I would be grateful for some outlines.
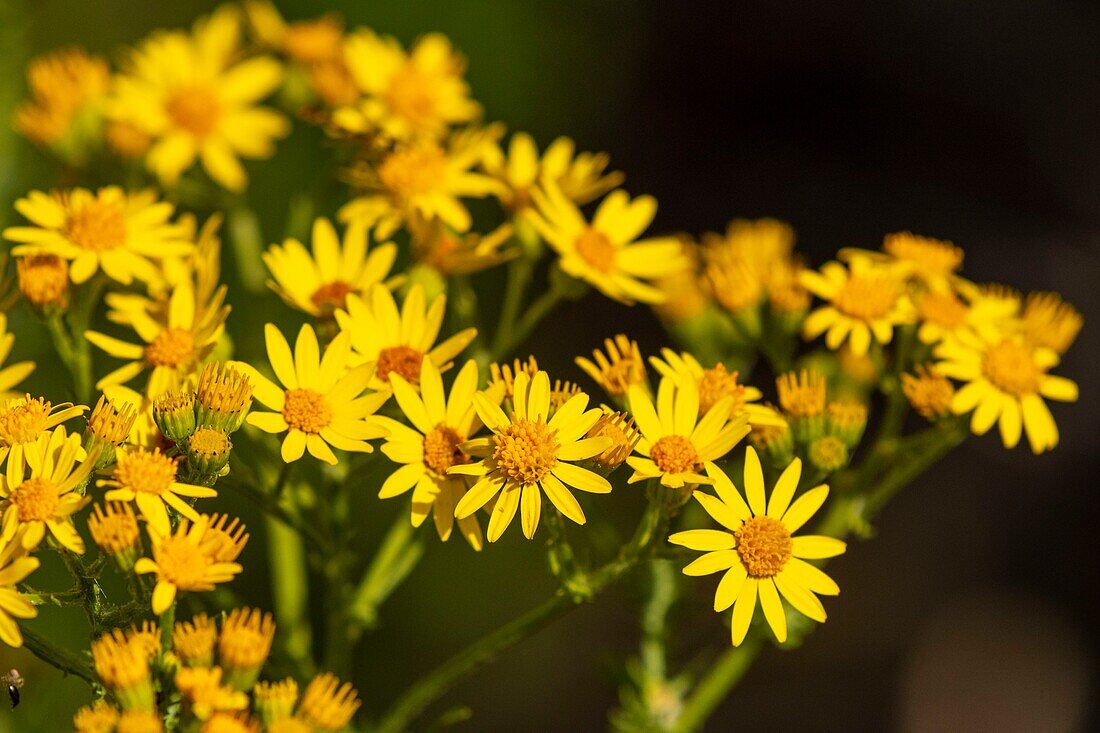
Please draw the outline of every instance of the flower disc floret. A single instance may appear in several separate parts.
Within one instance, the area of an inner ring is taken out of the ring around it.
[[[428,468],[443,477],[449,468],[455,465],[467,463],[470,458],[458,447],[465,441],[465,437],[460,434],[453,428],[440,424],[426,434],[423,443],[424,461]]]
[[[308,434],[316,434],[329,425],[332,419],[332,410],[325,396],[313,390],[300,388],[286,391],[282,415],[288,426]]]
[[[561,446],[555,431],[550,429],[545,422],[522,419],[516,419],[494,436],[494,447],[493,458],[509,481],[522,484],[533,484],[543,479],[557,465],[557,454]]]
[[[10,499],[18,511],[18,517],[21,522],[52,520],[60,502],[60,498],[57,488],[49,479],[42,477],[35,477],[22,482],[12,493]]]
[[[379,352],[376,369],[377,379],[387,380],[392,372],[398,374],[407,381],[416,384],[419,380],[422,363],[423,354],[415,348],[405,345],[399,345],[391,347],[384,348]]]
[[[1006,339],[988,348],[982,360],[982,370],[987,379],[995,386],[1008,394],[1018,397],[1038,392],[1043,372],[1035,362],[1032,350],[1019,342]]]
[[[650,449],[650,457],[664,473],[673,473],[696,472],[702,468],[702,462],[696,449],[689,439],[679,435],[667,435],[654,442]]]
[[[758,516],[747,520],[734,534],[737,540],[736,548],[739,557],[749,575],[753,577],[773,577],[781,571],[792,555],[792,539],[791,534],[780,520],[765,516]]]

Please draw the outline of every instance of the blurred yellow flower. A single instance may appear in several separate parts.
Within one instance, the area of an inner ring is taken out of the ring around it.
[[[455,517],[465,519],[495,498],[487,531],[488,541],[494,542],[503,534],[519,509],[523,534],[529,539],[533,538],[541,516],[543,491],[561,514],[579,524],[587,522],[584,513],[568,486],[591,493],[609,493],[612,487],[605,478],[575,463],[598,456],[613,444],[609,437],[584,437],[604,413],[598,408],[585,411],[590,397],[582,393],[573,397],[550,417],[550,381],[546,372],[540,371],[531,379],[522,371],[514,379],[513,411],[508,415],[483,391],[473,395],[478,418],[492,431],[492,436],[470,440],[460,446],[468,454],[481,458],[479,462],[452,466],[449,473],[477,477],[476,482],[456,506]]]
[[[330,220],[321,216],[315,220],[312,229],[311,254],[298,239],[287,238],[282,245],[272,245],[262,257],[273,277],[267,284],[289,305],[316,317],[331,317],[336,308],[345,308],[348,294],[365,295],[373,284],[385,282],[397,255],[397,248],[391,241],[378,245],[368,252],[368,230],[361,222],[353,221],[347,226],[342,244]]]
[[[277,412],[249,412],[247,423],[269,433],[286,433],[281,450],[282,459],[288,463],[298,460],[306,450],[317,459],[335,465],[337,458],[329,446],[352,452],[371,452],[374,448],[365,441],[385,436],[385,432],[374,419],[374,412],[389,398],[386,392],[365,392],[374,374],[374,363],[368,363],[349,369],[350,346],[348,334],[339,334],[321,353],[315,332],[311,326],[304,324],[299,332],[293,354],[285,337],[274,324],[266,324],[265,335],[268,358],[282,389],[250,365],[240,362],[230,363],[248,376],[256,401]]]
[[[3,366],[11,352],[16,337],[7,330],[7,315],[0,312],[0,367],[0,400],[7,400],[18,394],[16,387],[35,370],[35,363],[31,361],[25,361]]]
[[[194,246],[184,238],[182,228],[170,222],[173,211],[172,205],[158,200],[157,194],[151,190],[128,194],[118,187],[110,186],[94,192],[81,188],[47,194],[36,190],[16,202],[15,207],[32,225],[9,227],[3,231],[4,238],[19,244],[11,250],[14,256],[53,254],[70,261],[69,275],[74,283],[84,283],[100,269],[113,280],[128,285],[136,278],[147,283],[154,282],[161,276],[154,260],[190,254]]]
[[[318,730],[335,732],[345,728],[361,704],[356,691],[352,685],[346,682],[341,685],[339,679],[331,674],[326,673],[314,677],[306,687],[299,704],[299,717]]]
[[[64,142],[76,128],[88,128],[80,132],[94,135],[99,126],[99,105],[108,89],[110,78],[110,70],[107,61],[101,57],[89,54],[79,47],[71,47],[54,51],[32,59],[27,68],[27,83],[31,97],[20,104],[15,113],[15,128],[28,139],[40,145],[65,147]]]
[[[146,165],[166,186],[174,186],[180,175],[198,159],[212,180],[231,191],[242,191],[249,180],[239,158],[268,158],[274,154],[274,141],[289,133],[289,122],[280,114],[257,103],[276,89],[282,79],[282,66],[273,58],[261,56],[240,60],[240,12],[229,4],[217,8],[211,16],[196,21],[192,34],[181,31],[157,32],[136,48],[119,78],[107,112],[114,119],[129,122],[154,140],[146,155]]]
[[[109,478],[101,479],[96,483],[102,488],[107,488],[104,498],[108,501],[135,502],[149,527],[164,536],[169,535],[171,524],[166,508],[170,506],[181,515],[193,521],[198,521],[200,515],[184,498],[208,498],[217,496],[217,491],[211,488],[192,485],[177,481],[178,459],[161,453],[159,449],[149,450],[138,447],[129,447],[117,451],[117,463],[113,467]]]
[[[651,196],[639,196],[631,201],[627,193],[621,190],[612,192],[600,203],[591,222],[587,221],[577,206],[553,182],[544,181],[542,187],[531,192],[536,206],[524,213],[539,233],[560,256],[559,264],[565,273],[587,282],[609,297],[628,304],[635,302],[660,303],[665,295],[652,285],[645,282],[690,266],[690,261],[683,255],[681,242],[672,236],[635,241],[649,225],[656,213],[657,203]]]
[[[464,476],[447,474],[452,466],[468,463],[472,459],[460,447],[482,428],[473,400],[479,382],[477,363],[469,360],[455,377],[449,397],[445,396],[440,372],[429,356],[424,356],[421,369],[419,395],[400,374],[394,372],[390,376],[395,399],[412,427],[388,417],[376,418],[380,425],[390,431],[380,450],[392,461],[402,465],[385,480],[379,492],[379,498],[392,498],[413,489],[411,508],[413,526],[420,526],[431,511],[440,540],[448,540],[455,520],[455,507],[465,495],[468,487]],[[460,531],[475,551],[482,549],[482,531],[475,515],[458,520]]]
[[[625,334],[619,334],[612,338],[604,339],[605,352],[598,349],[592,351],[592,361],[585,357],[576,357],[573,362],[612,397],[620,397],[625,395],[631,386],[638,385],[648,388],[645,361],[641,355],[637,342],[628,338]]]
[[[662,378],[668,377],[680,383],[694,383],[699,395],[698,413],[701,417],[723,398],[731,398],[730,419],[734,419],[743,414],[747,416],[750,427],[768,425],[777,427],[786,423],[772,407],[756,404],[764,394],[754,386],[738,383],[739,372],[727,370],[724,364],[720,363],[705,369],[694,356],[687,352],[676,353],[672,349],[662,348],[661,353],[663,359],[651,356],[649,361]]]
[[[933,290],[943,290],[948,289],[962,265],[964,254],[963,250],[950,242],[917,235],[910,232],[900,232],[886,235],[880,252],[849,247],[839,251],[838,258],[847,261],[857,258],[868,258],[887,267],[891,272],[904,279],[912,279]]]
[[[696,490],[693,497],[724,530],[695,529],[676,533],[669,537],[670,542],[706,553],[683,569],[685,575],[698,576],[724,572],[715,594],[714,609],[721,612],[733,606],[731,629],[733,646],[739,646],[745,638],[758,601],[777,640],[781,643],[787,640],[787,622],[781,596],[798,612],[818,622],[827,620],[824,608],[815,594],[837,595],[840,588],[825,573],[805,561],[834,557],[844,552],[847,546],[840,540],[824,536],[793,536],[819,509],[828,495],[828,486],[821,485],[806,491],[792,502],[801,476],[801,461],[796,458],[778,479],[768,500],[761,465],[755,449],[747,447],[744,474],[745,501],[729,478],[716,464],[708,463],[706,467],[718,497]]]
[[[954,394],[952,409],[957,415],[972,411],[971,430],[978,435],[984,435],[995,423],[999,424],[1001,437],[1006,449],[1018,445],[1022,432],[1026,432],[1032,451],[1038,454],[1055,447],[1060,439],[1057,426],[1043,398],[1072,403],[1079,397],[1076,383],[1064,377],[1048,374],[1048,370],[1058,365],[1060,358],[1053,349],[1032,345],[1021,334],[986,338],[976,335],[967,335],[941,343],[933,352],[940,359],[935,368],[940,374],[967,383]]]
[[[2,542],[19,541],[24,549],[32,550],[40,544],[47,532],[62,546],[75,553],[84,553],[85,543],[74,526],[72,516],[92,500],[83,494],[84,485],[95,464],[99,453],[92,453],[77,464],[82,452],[80,434],[68,434],[63,425],[43,434],[20,454],[9,456],[5,474],[0,478],[0,496],[3,500]],[[29,466],[30,476],[25,475]]]
[[[828,304],[813,311],[803,323],[803,336],[809,340],[826,333],[826,347],[836,351],[846,340],[854,355],[861,356],[866,354],[873,339],[880,344],[890,343],[895,325],[913,322],[912,306],[905,293],[904,281],[883,266],[876,266],[869,258],[853,256],[847,268],[838,262],[825,263],[820,272],[805,270],[800,274],[802,285]]]
[[[980,289],[959,281],[957,293],[951,289],[926,290],[913,297],[919,322],[918,337],[925,344],[935,344],[947,338],[957,337],[966,332],[973,332],[992,338],[1010,327],[1009,321],[1017,309],[1013,303],[1002,299],[985,297]]]
[[[413,386],[418,385],[423,358],[428,355],[440,372],[447,371],[452,362],[476,336],[476,329],[468,328],[436,344],[445,313],[446,296],[439,295],[426,305],[423,288],[415,283],[409,290],[399,312],[394,298],[387,288],[380,285],[373,286],[365,299],[349,295],[346,310],[337,310],[335,316],[341,330],[349,336],[352,349],[352,363],[376,362],[376,368],[372,388],[380,390],[388,388],[390,373],[397,373]]]
[[[513,230],[510,224],[505,224],[484,235],[476,233],[459,234],[451,230],[443,220],[437,217],[429,219],[414,214],[406,223],[410,236],[410,249],[413,259],[431,267],[444,276],[475,273],[492,267],[505,261],[519,253],[515,247],[507,247],[512,238]]]
[[[745,413],[731,420],[732,396],[721,397],[700,419],[700,392],[698,383],[681,379],[674,375],[662,377],[658,388],[656,406],[648,392],[639,386],[632,386],[628,393],[630,410],[643,437],[635,449],[640,455],[627,459],[627,463],[635,471],[627,482],[632,483],[657,477],[664,487],[679,489],[686,485],[711,483],[710,479],[700,474],[706,462],[716,460],[727,454],[751,430]]]
[[[1079,311],[1070,304],[1064,301],[1058,293],[1050,292],[1033,292],[1028,294],[1020,316],[1024,332],[1029,341],[1037,346],[1050,348],[1063,355],[1073,343],[1083,325],[1083,318]]]
[[[218,712],[244,710],[248,708],[249,701],[247,695],[223,681],[223,668],[217,666],[209,668],[183,667],[176,672],[174,682],[182,697],[185,705],[195,717],[201,720],[207,720]]]
[[[150,536],[152,543],[152,559],[145,557],[138,560],[133,570],[138,574],[156,573],[156,583],[152,596],[152,609],[154,614],[161,615],[173,604],[179,591],[212,591],[216,584],[231,581],[243,568],[239,563],[219,561],[215,554],[219,546],[209,541],[207,531],[209,518],[201,514],[193,523],[185,519],[179,524],[174,533],[162,533],[150,524]]]
[[[40,564],[36,558],[27,556],[20,542],[7,542],[0,549],[0,640],[13,647],[20,647],[23,643],[23,636],[15,619],[26,619],[35,618],[38,612],[34,605],[16,589],[16,585],[24,581]]]

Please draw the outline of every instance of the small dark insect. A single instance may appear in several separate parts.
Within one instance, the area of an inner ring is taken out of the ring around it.
[[[24,680],[17,669],[12,668],[7,674],[0,677],[0,681],[6,684],[12,710],[20,704],[20,694],[19,690],[24,684]]]

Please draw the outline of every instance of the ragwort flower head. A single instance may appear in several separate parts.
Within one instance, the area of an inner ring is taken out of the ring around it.
[[[84,406],[65,403],[54,405],[40,397],[34,398],[27,395],[6,400],[0,407],[0,462],[6,457],[10,460],[22,461],[22,451],[37,441],[42,434],[74,417],[81,415],[88,409]]]
[[[209,533],[210,518],[201,514],[193,524],[187,520],[181,521],[174,533],[161,534],[155,526],[150,525],[150,537],[152,541],[152,558],[145,557],[138,560],[134,567],[135,572],[141,574],[152,573],[156,575],[156,582],[152,596],[152,609],[154,614],[161,615],[172,605],[180,591],[211,591],[217,584],[231,581],[243,569],[239,563],[219,559],[222,543]]]
[[[209,498],[218,495],[215,489],[177,482],[178,459],[164,454],[158,449],[149,450],[141,447],[128,447],[118,451],[116,464],[112,467],[110,477],[99,481],[98,486],[107,488],[105,499],[109,501],[134,502],[151,529],[166,537],[170,533],[171,524],[167,510],[169,506],[184,517],[197,522],[200,515],[184,498]]]
[[[31,97],[20,104],[15,115],[15,128],[34,144],[52,147],[70,162],[82,160],[88,141],[79,138],[95,138],[101,125],[100,106],[110,81],[110,70],[107,61],[101,57],[88,54],[80,47],[71,47],[54,51],[32,59],[27,68],[27,81]]]

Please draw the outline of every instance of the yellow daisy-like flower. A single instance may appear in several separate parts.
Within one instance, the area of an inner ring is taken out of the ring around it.
[[[964,251],[950,242],[917,235],[910,232],[900,232],[885,235],[881,252],[852,248],[842,249],[839,254],[840,259],[848,261],[857,258],[869,258],[886,266],[900,277],[915,280],[934,290],[944,290],[949,288],[963,262]]]
[[[414,214],[406,223],[410,236],[410,249],[413,259],[432,268],[442,275],[469,274],[486,270],[517,255],[518,249],[506,247],[512,239],[513,229],[509,224],[502,225],[487,234],[470,233],[462,234],[455,233],[439,218],[426,219]]]
[[[77,465],[78,459],[83,453],[80,434],[69,434],[62,425],[51,431],[41,434],[33,445],[28,445],[23,452],[9,458],[4,476],[0,477],[0,496],[3,500],[2,542],[12,542],[18,533],[23,549],[32,550],[40,544],[47,531],[64,547],[76,553],[84,553],[84,541],[73,524],[72,515],[90,502],[90,497],[83,496],[77,489],[83,485],[95,464],[98,453],[94,452]],[[25,476],[27,465],[31,468],[29,477]]]
[[[439,295],[427,306],[423,288],[415,283],[409,290],[399,312],[393,296],[387,288],[376,284],[368,294],[369,300],[349,295],[346,310],[337,310],[335,316],[342,332],[347,333],[354,353],[353,363],[376,362],[376,373],[371,385],[375,390],[387,389],[390,374],[397,373],[414,386],[419,384],[421,365],[426,354],[441,372],[446,371],[454,360],[476,336],[476,329],[468,328],[436,344],[445,313],[446,295]]]
[[[473,219],[459,197],[483,197],[498,190],[501,184],[484,174],[474,172],[470,169],[483,158],[486,147],[495,137],[495,128],[465,134],[453,134],[446,146],[434,141],[426,140],[399,147],[385,154],[378,164],[354,169],[348,173],[354,186],[364,193],[341,208],[338,215],[342,222],[356,221],[373,228],[376,239],[387,239],[415,214],[428,218],[438,218],[458,232],[469,231]]]
[[[539,233],[559,255],[562,271],[587,282],[609,297],[629,304],[634,302],[661,303],[665,294],[646,282],[690,266],[690,262],[683,254],[681,243],[674,236],[635,241],[653,220],[658,205],[652,196],[639,196],[631,201],[625,190],[614,191],[601,202],[591,222],[587,221],[577,206],[551,181],[543,181],[542,187],[531,192],[536,206],[524,213]]]
[[[3,233],[4,238],[19,244],[11,250],[14,256],[53,254],[70,261],[69,275],[74,283],[84,283],[100,269],[114,280],[128,285],[136,278],[146,283],[158,280],[161,275],[154,261],[167,257],[189,255],[193,249],[179,226],[170,222],[173,206],[159,200],[152,190],[128,194],[118,187],[110,186],[93,192],[80,188],[48,194],[35,190],[16,202],[15,207],[32,225],[9,227]]]
[[[468,463],[471,457],[460,447],[482,427],[473,402],[479,379],[477,364],[472,360],[468,361],[456,376],[448,399],[445,395],[439,370],[429,357],[425,355],[420,372],[420,394],[397,372],[390,375],[395,398],[412,427],[387,417],[378,417],[378,422],[390,432],[380,450],[392,461],[403,465],[387,478],[379,492],[379,498],[392,498],[413,489],[411,519],[413,526],[420,526],[431,511],[440,540],[448,540],[455,520],[455,508],[467,491],[467,481],[461,476],[447,474],[453,466]],[[482,549],[482,532],[475,515],[459,519],[459,530],[475,550]]]
[[[951,408],[956,415],[972,411],[971,430],[978,435],[986,433],[995,423],[999,424],[1002,440],[1006,448],[1014,448],[1018,443],[1025,430],[1032,450],[1036,455],[1057,446],[1059,438],[1057,426],[1043,398],[1072,403],[1079,397],[1076,383],[1064,377],[1047,374],[1061,359],[1053,349],[1032,345],[1021,335],[998,336],[990,339],[970,335],[941,343],[933,352],[940,360],[935,367],[940,374],[967,383],[954,394]]]
[[[247,695],[223,681],[223,668],[217,666],[210,668],[182,667],[176,673],[174,682],[188,708],[195,717],[201,720],[207,720],[218,712],[246,710],[249,702]]]
[[[232,191],[242,191],[249,180],[239,158],[267,159],[274,154],[274,141],[289,133],[289,123],[282,115],[257,103],[277,88],[282,79],[282,66],[273,58],[261,56],[240,61],[240,12],[231,5],[223,5],[207,18],[199,19],[191,34],[182,31],[162,32],[153,35],[135,50],[124,73],[116,81],[116,88],[107,113],[114,119],[128,122],[154,140],[145,157],[147,167],[166,185],[173,186],[181,174],[198,159],[212,180]]]
[[[327,219],[322,217],[315,220],[312,231],[312,255],[298,239],[288,238],[282,246],[272,245],[262,257],[273,277],[267,284],[289,305],[316,317],[330,317],[336,308],[345,308],[348,294],[364,295],[374,284],[383,282],[389,274],[397,254],[397,247],[391,242],[378,245],[368,253],[368,231],[361,223],[353,222],[347,226],[342,245],[333,224]]]
[[[523,534],[529,539],[533,538],[541,516],[543,491],[561,514],[579,524],[584,524],[586,519],[580,505],[567,486],[593,493],[609,493],[612,487],[604,477],[575,464],[599,455],[612,445],[612,440],[606,437],[584,438],[603,413],[599,407],[585,411],[590,398],[582,393],[573,397],[550,417],[550,381],[546,372],[540,371],[531,379],[523,371],[515,376],[512,412],[507,415],[486,392],[475,393],[474,404],[481,421],[493,432],[492,436],[468,441],[460,447],[468,454],[484,458],[476,463],[452,466],[449,473],[479,477],[457,506],[454,513],[460,520],[468,517],[495,498],[487,533],[488,541],[494,542],[503,534],[519,509]]]
[[[505,188],[497,194],[504,206],[513,212],[519,212],[532,204],[531,193],[541,179],[550,180],[558,186],[566,197],[578,204],[586,204],[622,184],[625,177],[620,171],[606,172],[611,157],[605,153],[575,153],[575,144],[569,137],[560,137],[552,141],[540,158],[533,138],[525,132],[517,132],[512,135],[506,155],[498,144],[489,149],[483,166],[487,173],[504,184]]]
[[[623,397],[630,387],[636,385],[643,386],[647,385],[645,362],[640,352],[637,341],[629,339],[625,334],[619,334],[612,338],[607,338],[604,342],[606,354],[598,349],[592,351],[593,358],[577,357],[573,361],[611,397]]]
[[[282,459],[287,463],[299,460],[306,450],[317,459],[335,465],[338,460],[329,446],[352,452],[371,452],[374,448],[365,441],[386,435],[372,416],[388,397],[386,392],[364,393],[374,376],[374,364],[366,363],[349,370],[350,340],[347,334],[339,334],[321,353],[315,331],[308,325],[301,326],[293,354],[285,337],[273,324],[266,324],[265,335],[268,358],[282,389],[249,365],[239,362],[230,364],[248,375],[256,400],[276,412],[251,411],[246,419],[248,423],[268,433],[286,433],[281,450]]]
[[[15,388],[35,370],[35,363],[31,361],[23,361],[0,368],[0,399],[8,400],[17,394]],[[7,330],[7,315],[0,312],[0,365],[4,364],[11,352],[16,337]]]
[[[465,61],[453,48],[445,36],[435,33],[422,36],[407,54],[396,39],[362,29],[349,36],[345,45],[345,60],[353,80],[366,96],[352,113],[345,109],[340,116],[342,125],[358,132],[375,128],[397,139],[420,137],[438,138],[445,134],[449,126],[474,121],[480,114],[480,106],[469,97],[469,87],[464,79]]]
[[[747,416],[750,426],[782,426],[786,421],[772,408],[757,403],[764,394],[754,386],[738,383],[739,372],[727,370],[724,364],[719,363],[710,368],[704,368],[693,355],[687,352],[677,353],[667,348],[661,348],[662,358],[650,357],[649,361],[662,378],[668,377],[674,380],[693,382],[699,394],[699,417],[703,416],[720,400],[727,397],[731,398],[730,419],[734,419],[743,414]]]
[[[1064,301],[1058,293],[1050,292],[1033,292],[1028,294],[1020,316],[1024,333],[1031,342],[1039,346],[1053,349],[1060,354],[1064,354],[1073,343],[1083,325],[1083,318],[1079,311],[1070,304]]]
[[[39,145],[60,147],[62,152],[80,153],[79,142],[70,140],[70,146],[64,144],[73,134],[94,135],[100,123],[98,107],[109,86],[110,69],[106,59],[88,54],[80,47],[72,47],[54,51],[32,59],[27,68],[27,80],[31,98],[22,102],[16,111],[14,123],[17,130],[29,140]]]
[[[161,615],[173,604],[179,591],[212,591],[216,584],[231,581],[243,568],[239,563],[219,561],[216,555],[220,545],[211,542],[207,531],[209,518],[200,514],[193,524],[187,520],[183,520],[173,533],[160,533],[154,525],[149,526],[153,558],[140,558],[133,569],[139,574],[156,573],[156,583],[152,596],[152,609],[154,614]]]
[[[86,339],[114,357],[133,360],[100,379],[95,386],[101,390],[112,385],[124,384],[146,370],[150,370],[146,391],[151,400],[179,388],[197,372],[200,365],[213,350],[224,330],[224,323],[231,307],[220,304],[225,290],[220,291],[216,306],[204,314],[197,312],[195,294],[190,281],[185,280],[174,288],[169,299],[166,325],[162,324],[142,313],[131,313],[131,324],[145,345],[134,344],[94,331],[85,331]]]
[[[747,415],[742,414],[731,420],[732,396],[721,397],[700,419],[700,383],[666,375],[659,381],[656,408],[650,396],[642,387],[633,386],[628,393],[631,412],[643,437],[635,449],[640,455],[627,459],[627,464],[635,470],[628,482],[632,483],[651,478],[659,478],[662,485],[676,490],[690,484],[708,484],[712,481],[700,473],[705,463],[719,459],[730,451],[750,430]]]
[[[801,282],[809,290],[829,304],[813,311],[803,323],[803,336],[811,340],[825,333],[826,346],[832,350],[838,349],[846,340],[853,353],[859,356],[866,354],[873,339],[881,344],[890,343],[895,325],[913,322],[912,306],[905,293],[905,281],[884,267],[876,267],[869,258],[852,256],[848,269],[838,262],[829,262],[818,272],[806,269],[800,273]]]
[[[33,398],[29,395],[6,400],[0,407],[0,462],[6,457],[11,461],[23,461],[22,451],[37,441],[40,435],[74,417],[81,415],[88,409],[84,406],[64,403],[55,406],[41,398]]]
[[[307,686],[300,701],[298,716],[316,729],[323,731],[338,731],[345,728],[361,704],[356,690],[351,684],[346,682],[341,685],[340,680],[333,675],[326,673],[314,677]]]
[[[732,606],[732,644],[737,647],[745,639],[758,600],[765,617],[779,643],[787,640],[787,624],[781,596],[797,611],[817,622],[825,622],[826,612],[816,595],[838,595],[839,587],[826,574],[806,561],[834,557],[843,553],[847,546],[840,540],[824,536],[792,536],[816,513],[828,495],[828,486],[821,485],[807,491],[792,502],[801,474],[801,461],[796,458],[780,476],[768,500],[760,461],[754,449],[747,447],[744,474],[745,501],[729,478],[717,465],[708,462],[706,469],[713,481],[718,497],[696,490],[693,495],[708,514],[728,531],[700,529],[678,532],[669,537],[669,542],[707,553],[682,569],[685,574],[695,576],[724,572],[715,594],[714,607],[719,613]]]
[[[98,486],[108,488],[104,496],[107,501],[135,502],[150,528],[157,530],[163,537],[169,534],[171,525],[167,511],[169,505],[181,515],[193,521],[198,521],[200,515],[191,505],[179,497],[198,498],[210,498],[218,495],[215,489],[177,482],[178,459],[163,454],[159,449],[150,450],[134,447],[119,449],[116,463],[113,467],[111,477],[98,481]]]
[[[0,640],[13,647],[20,647],[23,643],[23,636],[15,619],[28,619],[37,617],[37,608],[15,588],[17,584],[24,581],[40,564],[36,558],[27,556],[20,541],[6,543],[0,550]]]

